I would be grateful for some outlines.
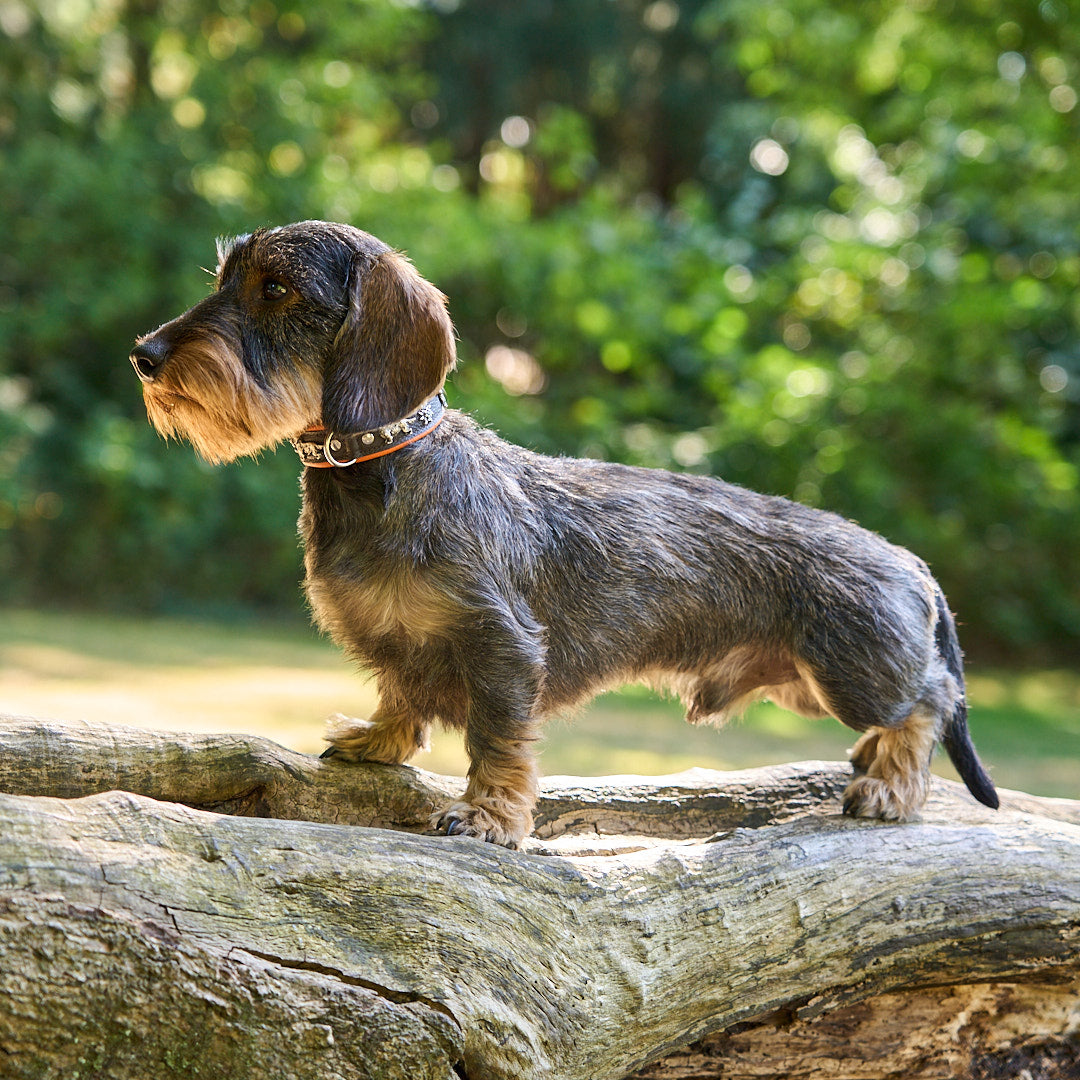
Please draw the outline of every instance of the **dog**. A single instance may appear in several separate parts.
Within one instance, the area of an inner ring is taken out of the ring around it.
[[[761,698],[812,718],[831,715],[861,734],[851,754],[855,774],[842,803],[847,815],[896,821],[912,820],[928,796],[931,754],[940,740],[975,799],[994,808],[999,799],[968,734],[961,652],[945,596],[920,558],[835,515],[705,477],[589,460],[547,457],[509,444],[446,404],[444,382],[456,363],[455,335],[444,296],[399,253],[371,235],[344,224],[305,221],[219,242],[215,291],[188,311],[138,340],[129,358],[142,384],[148,416],[161,435],[183,437],[209,462],[225,462],[290,440],[303,462],[301,517],[306,593],[317,625],[376,676],[380,702],[370,719],[332,718],[328,752],[345,759],[399,764],[426,746],[434,720],[463,731],[470,764],[464,797],[433,815],[432,829],[516,848],[530,831],[537,792],[536,742],[541,719],[626,682],[642,681],[682,697],[690,723],[721,723]]]

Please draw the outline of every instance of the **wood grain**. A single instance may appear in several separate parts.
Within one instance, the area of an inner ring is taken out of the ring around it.
[[[727,1033],[728,1064],[748,1030],[776,1028],[776,1016],[820,1033],[845,1010],[886,995],[940,994],[943,986],[1070,984],[1080,978],[1080,804],[1008,793],[998,814],[976,805],[959,786],[939,780],[921,821],[900,826],[850,820],[838,814],[846,767],[807,764],[729,774],[696,771],[673,778],[549,779],[538,817],[538,837],[519,853],[470,840],[419,835],[432,806],[459,791],[459,782],[404,768],[341,765],[292,753],[263,740],[165,734],[10,717],[0,724],[0,899],[0,1073],[17,1077],[72,1075],[74,1061],[100,1062],[79,1075],[185,1077],[197,1075],[358,1077],[533,1078],[616,1080],[716,1033]]]

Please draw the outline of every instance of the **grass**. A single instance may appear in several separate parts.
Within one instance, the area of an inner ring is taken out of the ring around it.
[[[376,703],[374,685],[352,669],[332,645],[301,625],[268,623],[218,623],[13,610],[0,612],[0,712],[111,722],[151,728],[197,731],[230,731],[262,735],[304,753],[320,751],[323,719],[335,711],[366,717]],[[665,774],[696,766],[727,769],[813,758],[842,760],[855,735],[832,720],[809,721],[767,704],[754,707],[744,720],[722,731],[686,725],[679,705],[635,687],[600,697],[570,723],[556,719],[545,728],[543,771],[547,774],[603,775],[616,773]],[[970,673],[971,726],[981,754],[1000,786],[1075,798],[1080,797],[1080,671],[1021,672],[975,671]],[[462,775],[467,765],[458,734],[436,732],[432,752],[414,763],[437,772]],[[937,756],[934,771],[955,777],[946,757]]]

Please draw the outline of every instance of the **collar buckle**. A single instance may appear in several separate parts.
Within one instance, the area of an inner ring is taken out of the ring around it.
[[[340,452],[342,449],[342,443],[340,438],[331,431],[327,433],[322,445],[322,451],[325,462],[334,467],[348,467],[356,463],[359,458],[353,457],[351,461],[341,461],[336,459],[333,455],[334,451]],[[301,457],[303,461],[303,455]]]

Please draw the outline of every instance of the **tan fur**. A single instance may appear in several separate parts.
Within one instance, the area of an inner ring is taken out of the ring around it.
[[[308,573],[307,594],[318,625],[350,652],[350,642],[345,627],[362,624],[372,636],[408,637],[418,641],[448,633],[453,625],[455,609],[446,596],[418,574],[390,576],[384,579],[345,585]],[[421,749],[429,749],[430,720],[422,717],[403,699],[399,701],[381,685],[380,706],[369,720],[354,719],[338,714],[328,720],[326,740],[348,760],[369,760],[389,764],[403,764]]]
[[[419,640],[447,634],[454,626],[457,609],[448,596],[420,573],[394,574],[382,579],[358,582],[337,580],[330,575],[315,576],[309,567],[307,579],[307,594],[318,624],[336,640],[347,647],[348,637],[343,628],[353,625],[362,625],[370,636],[404,636]]]
[[[851,749],[849,755],[853,768],[857,774],[866,775],[876,756],[880,729],[875,728],[862,735]]]
[[[647,680],[649,684],[677,693],[687,704],[687,718],[689,722],[721,725],[739,716],[750,706],[759,701],[768,700],[812,718],[828,715],[828,710],[808,671],[801,667],[783,650],[748,645],[735,648],[702,675],[672,677],[659,673]]]
[[[326,740],[348,760],[363,760],[389,764],[403,764],[410,760],[419,750],[430,750],[430,723],[423,722],[410,711],[396,711],[381,704],[370,720],[359,720],[336,714],[327,721]]]
[[[474,764],[469,773],[469,783],[462,800],[433,815],[431,821],[433,828],[479,837],[501,845],[516,848],[533,829],[532,809],[538,795],[538,781],[536,760],[531,750],[531,741],[496,740],[494,747],[489,747],[483,760]]]
[[[856,816],[876,818],[892,821],[908,821],[913,819],[928,797],[930,784],[930,760],[935,741],[937,720],[929,714],[916,710],[898,728],[874,728],[862,736],[851,752],[856,769],[865,770],[865,774],[856,778],[845,791],[844,804],[848,812]]]
[[[251,454],[293,436],[318,420],[321,404],[321,384],[316,374],[298,366],[275,377],[272,392],[264,389],[250,377],[236,352],[221,336],[209,335],[177,346],[173,359],[155,381],[144,386],[144,398],[149,418],[161,435],[187,438],[203,458],[215,464]]]
[[[804,676],[779,686],[767,687],[766,699],[780,707],[794,712],[811,719],[818,719],[829,715],[829,710],[823,703],[822,695],[810,677]]]

